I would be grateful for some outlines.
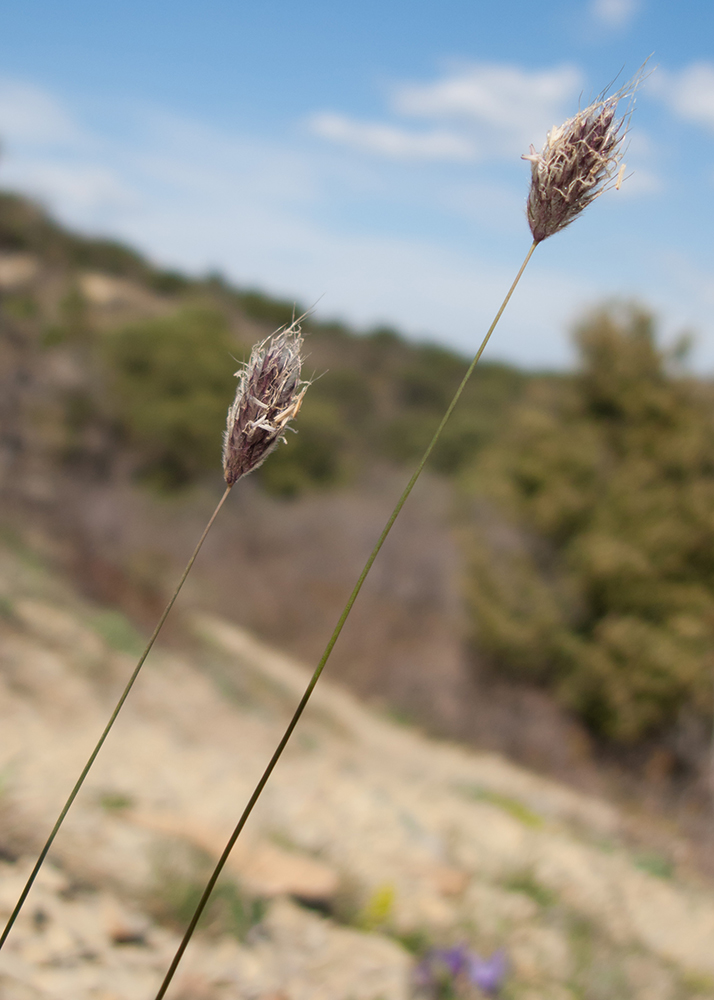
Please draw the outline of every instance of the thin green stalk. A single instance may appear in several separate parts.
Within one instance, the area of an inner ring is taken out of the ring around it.
[[[463,392],[495,329],[536,247],[535,241],[528,252],[493,321],[418,465],[397,503],[364,566],[322,656],[286,729],[246,806],[216,865],[155,999],[161,1000],[164,996],[228,858],[255,805],[286,746],[306,706],[336,643],[366,578],[392,527],[414,487]]]
[[[67,799],[46,841],[0,938],[0,950],[4,944],[20,912],[49,851],[71,807],[119,714],[131,690],[147,657],[153,646],[168,616],[210,530],[232,487],[228,486],[217,505],[200,538],[173,593],[120,697],[110,718]]]

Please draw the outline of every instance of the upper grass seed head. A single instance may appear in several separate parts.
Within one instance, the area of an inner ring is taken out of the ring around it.
[[[234,401],[229,409],[223,444],[223,459],[224,477],[228,486],[233,486],[238,479],[258,468],[280,441],[284,441],[284,431],[297,414],[308,385],[300,381],[302,336],[299,324],[294,321],[290,327],[279,331],[253,348],[249,361],[235,374],[239,380]]]
[[[619,168],[623,154],[622,143],[627,132],[631,111],[631,103],[625,116],[617,117],[617,107],[620,100],[633,95],[641,79],[639,74],[635,80],[610,97],[603,96],[558,127],[554,126],[548,134],[543,149],[538,153],[531,144],[530,152],[522,157],[531,162],[532,177],[527,206],[527,217],[534,241],[538,243],[568,226],[586,207],[608,188],[610,182],[618,175],[615,184],[619,188],[623,169]]]

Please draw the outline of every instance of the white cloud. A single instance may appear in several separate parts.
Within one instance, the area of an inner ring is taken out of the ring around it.
[[[82,136],[82,131],[74,119],[58,100],[45,91],[33,85],[13,80],[0,79],[0,134],[4,140],[21,143],[50,143],[77,142]]]
[[[714,64],[707,62],[698,62],[690,65],[678,73],[661,70],[652,78],[649,89],[663,100],[680,117],[710,129],[714,130]]]
[[[540,146],[550,126],[569,116],[581,85],[581,74],[576,68],[566,65],[550,70],[530,71],[511,65],[473,64],[460,67],[434,81],[424,84],[401,84],[393,89],[386,114],[403,120],[398,124],[388,120],[377,122],[361,122],[340,114],[326,112],[313,116],[309,124],[313,133],[337,143],[391,158],[452,161],[484,160],[518,156],[533,142]],[[402,124],[404,117],[436,120],[442,125],[429,132],[416,132]]]
[[[64,163],[49,159],[44,162],[35,162],[22,157],[11,159],[3,173],[4,183],[17,187],[52,205],[62,205],[64,211],[76,215],[79,220],[85,222],[96,218],[96,212],[119,208],[123,209],[137,202],[137,194],[110,168],[86,163]]]
[[[386,124],[360,122],[343,115],[331,113],[313,115],[308,124],[313,134],[349,147],[397,159],[444,161],[469,161],[477,158],[476,149],[472,141],[465,137],[445,130],[436,130],[420,133],[412,132]]]
[[[2,156],[0,163],[5,184],[24,191],[69,215],[79,224],[92,224],[103,211],[132,204],[136,196],[110,160],[106,163],[106,143],[90,134],[60,99],[29,82],[0,78],[0,144]]]
[[[594,19],[607,27],[616,29],[626,27],[638,12],[640,7],[639,0],[593,0],[591,7],[591,12]]]
[[[570,65],[551,70],[531,72],[516,66],[485,64],[477,64],[460,70],[430,84],[401,86],[394,94],[393,106],[396,111],[406,115],[442,119],[454,119],[487,127],[495,131],[517,135],[520,142],[528,135],[533,140],[534,131],[546,129],[563,116],[564,105],[576,95],[581,84],[581,73]]]

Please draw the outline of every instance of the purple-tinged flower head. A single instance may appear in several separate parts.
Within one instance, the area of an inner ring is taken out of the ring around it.
[[[523,158],[531,162],[532,177],[527,206],[527,217],[534,241],[538,243],[568,226],[605,190],[617,174],[615,185],[619,188],[624,170],[620,165],[623,153],[622,144],[627,132],[632,109],[632,99],[625,116],[617,117],[617,105],[623,98],[632,97],[642,78],[642,73],[611,97],[600,96],[597,100],[560,126],[554,126],[548,134],[543,149],[538,153],[533,145]]]
[[[249,361],[236,374],[238,384],[235,399],[229,410],[223,444],[223,459],[224,477],[228,486],[233,486],[238,479],[258,468],[279,442],[285,440],[284,432],[298,412],[308,385],[300,381],[302,336],[298,322],[293,322],[290,327],[279,331],[253,348]]]
[[[501,948],[491,955],[487,960],[473,953],[469,953],[467,959],[466,973],[469,980],[473,985],[478,986],[485,994],[496,994],[503,984],[508,968],[505,952]]]
[[[459,975],[466,969],[469,958],[469,953],[466,945],[462,944],[446,949],[436,949],[431,953],[433,960],[444,966],[450,975],[455,978]]]
[[[496,996],[503,985],[508,969],[506,954],[501,948],[485,959],[468,949],[464,943],[450,948],[439,948],[430,950],[414,969],[413,982],[415,987],[432,995],[447,983],[461,995],[461,991],[469,986],[476,986],[483,994]]]

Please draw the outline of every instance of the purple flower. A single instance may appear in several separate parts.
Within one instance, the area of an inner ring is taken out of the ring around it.
[[[452,987],[458,988],[459,983],[464,986],[468,983],[479,988],[485,994],[496,995],[502,986],[507,970],[507,959],[504,951],[500,948],[488,958],[484,958],[469,950],[465,944],[460,944],[450,948],[441,948],[430,950],[415,967],[413,975],[414,984],[418,989],[428,991],[431,996],[442,986],[450,983]]]
[[[484,992],[488,994],[495,994],[501,987],[507,971],[507,962],[505,952],[500,948],[487,959],[484,959],[474,953],[466,953],[466,970],[469,981],[480,988]]]
[[[471,957],[465,945],[461,944],[448,949],[437,949],[432,952],[432,958],[446,967],[451,976],[455,978],[466,968]]]

